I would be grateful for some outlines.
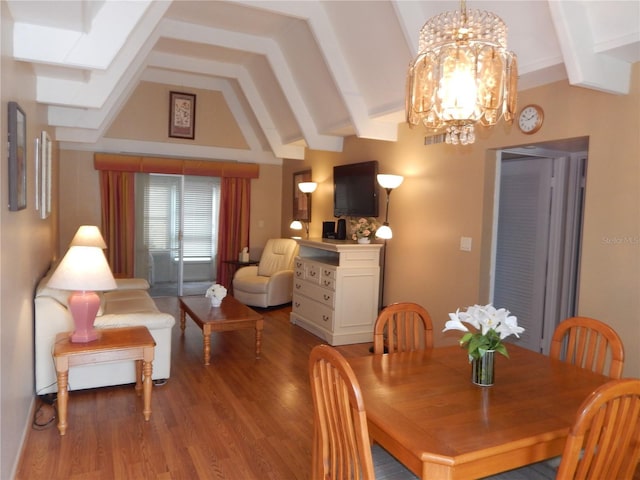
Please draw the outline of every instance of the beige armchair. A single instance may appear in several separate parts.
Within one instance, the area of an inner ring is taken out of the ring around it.
[[[268,239],[260,259],[259,265],[243,267],[237,270],[233,279],[233,296],[239,301],[247,305],[261,307],[268,307],[292,302],[293,278],[293,269],[294,259],[298,252],[298,243],[292,239]]]

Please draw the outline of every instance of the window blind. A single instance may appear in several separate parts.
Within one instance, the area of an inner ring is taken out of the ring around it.
[[[217,243],[220,196],[220,179],[212,177],[184,177],[184,192],[181,188],[181,177],[171,175],[149,174],[145,185],[144,194],[144,233],[145,243],[151,251],[172,251],[172,256],[177,257],[181,230],[182,230],[183,254],[184,261],[195,260],[209,260],[215,257]],[[183,210],[182,229],[180,214]]]

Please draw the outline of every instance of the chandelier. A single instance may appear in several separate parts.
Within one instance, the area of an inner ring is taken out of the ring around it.
[[[445,129],[445,143],[466,145],[475,142],[474,124],[478,122],[485,126],[494,126],[502,116],[510,123],[515,116],[517,97],[517,62],[515,53],[507,51],[507,28],[504,22],[493,13],[477,10],[467,10],[463,0],[460,11],[443,13],[428,20],[420,31],[418,55],[410,65],[407,78],[406,109],[407,122],[413,127],[422,123],[427,129],[440,130]]]

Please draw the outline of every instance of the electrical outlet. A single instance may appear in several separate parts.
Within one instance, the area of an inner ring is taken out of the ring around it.
[[[469,252],[472,248],[472,238],[470,237],[461,237],[460,240],[460,250]]]

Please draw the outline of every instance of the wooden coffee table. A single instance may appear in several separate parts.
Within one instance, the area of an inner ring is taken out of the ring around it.
[[[252,309],[236,300],[233,296],[227,295],[223,300],[220,307],[213,307],[209,298],[202,296],[179,297],[180,311],[180,327],[184,335],[186,319],[186,313],[190,316],[203,332],[204,342],[204,364],[209,366],[210,362],[211,343],[210,336],[212,332],[219,332],[255,328],[256,350],[256,358],[260,358],[263,323],[263,317]]]
[[[152,365],[154,354],[155,341],[146,327],[142,326],[131,327],[100,329],[98,339],[84,343],[75,343],[70,341],[71,332],[60,333],[56,337],[53,354],[58,384],[58,414],[59,418],[58,427],[60,435],[65,435],[67,427],[68,379],[69,368],[75,366],[117,361],[134,360],[136,364],[136,384],[135,389],[137,394],[143,393],[143,417],[148,421],[151,415]]]

